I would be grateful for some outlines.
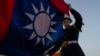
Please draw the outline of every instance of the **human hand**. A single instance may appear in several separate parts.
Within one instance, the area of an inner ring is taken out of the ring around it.
[[[62,47],[67,47],[68,43],[68,41],[64,41],[62,44]]]
[[[71,4],[67,4],[69,5],[69,9],[73,8],[72,7]]]
[[[45,51],[43,54],[43,56],[50,56],[48,51]]]

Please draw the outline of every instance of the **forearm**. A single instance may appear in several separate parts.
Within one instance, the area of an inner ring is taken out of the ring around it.
[[[81,27],[83,23],[82,22],[82,17],[79,12],[78,13],[75,9],[71,8],[70,11],[73,16],[74,16],[75,20],[75,22],[74,27],[80,30],[81,30]]]
[[[54,47],[48,51],[49,55],[52,55],[59,50],[62,44],[62,40],[60,40],[60,41],[56,43]]]
[[[76,20],[78,20],[82,21],[82,18],[79,12],[72,8],[71,7],[70,11],[72,15],[73,15]]]

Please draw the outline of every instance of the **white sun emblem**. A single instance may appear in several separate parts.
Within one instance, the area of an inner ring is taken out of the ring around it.
[[[46,11],[45,11],[42,3],[41,2],[40,11],[32,4],[33,10],[35,13],[35,15],[25,12],[25,13],[29,18],[31,21],[35,21],[34,22],[30,24],[23,27],[23,28],[32,30],[35,29],[35,32],[34,30],[28,40],[32,40],[33,39],[38,35],[36,43],[34,45],[40,44],[38,43],[42,40],[43,45],[45,45],[45,38],[49,39],[49,40],[53,41],[53,40],[50,35],[49,32],[58,32],[52,28],[50,27],[53,25],[57,23],[57,22],[52,21],[53,17],[54,19],[55,13],[50,15],[49,14],[50,10],[49,12],[50,8],[49,5]]]

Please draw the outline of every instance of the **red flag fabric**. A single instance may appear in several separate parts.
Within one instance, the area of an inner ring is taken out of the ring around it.
[[[13,9],[15,1],[16,0],[0,0],[0,42],[1,42],[4,36],[5,35],[10,23],[12,18],[11,19],[12,15],[11,17]]]
[[[65,0],[50,0],[51,3],[59,10],[63,13],[69,16],[69,5],[68,4],[63,1]]]

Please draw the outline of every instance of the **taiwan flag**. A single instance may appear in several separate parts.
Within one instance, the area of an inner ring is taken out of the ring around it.
[[[45,51],[53,45],[63,37],[63,31],[62,20],[64,16],[64,13],[63,13],[55,7],[53,3],[48,0],[0,0],[0,54],[3,54],[9,56],[37,56],[42,55],[44,51]],[[56,2],[58,2],[57,0]]]

